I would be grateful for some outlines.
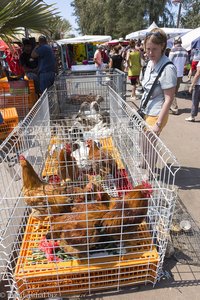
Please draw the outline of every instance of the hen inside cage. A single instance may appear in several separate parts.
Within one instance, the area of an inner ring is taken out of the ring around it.
[[[65,92],[67,96],[66,104],[68,117],[48,120],[47,102],[51,104],[51,92],[38,105],[34,111],[34,118],[19,131],[18,140],[14,143],[17,149],[17,156],[11,167],[19,177],[13,176],[10,182],[3,176],[4,183],[3,192],[12,202],[5,197],[3,201],[9,226],[5,230],[2,245],[7,246],[8,241],[11,253],[14,248],[17,254],[13,256],[12,263],[15,281],[21,297],[41,295],[41,291],[46,291],[50,294],[59,289],[59,295],[78,293],[92,289],[116,287],[141,282],[155,283],[158,277],[166,247],[167,234],[173,205],[173,188],[169,184],[174,182],[174,176],[166,162],[171,155],[160,141],[156,146],[151,137],[147,136],[142,124],[133,119],[130,125],[130,117],[134,112],[112,91],[102,94],[104,99],[100,104],[84,102],[77,104],[77,99],[70,100],[69,91]],[[4,152],[5,157],[3,163],[7,167],[14,148],[10,142],[10,148]],[[143,153],[143,144],[147,144],[148,156]],[[152,167],[157,161],[157,171]],[[152,154],[154,149],[157,154],[156,158]]]

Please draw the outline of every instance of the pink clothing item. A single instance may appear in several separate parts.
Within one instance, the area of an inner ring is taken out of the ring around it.
[[[102,60],[101,51],[97,49],[95,52],[94,57],[94,59],[96,67],[100,66],[102,64]]]

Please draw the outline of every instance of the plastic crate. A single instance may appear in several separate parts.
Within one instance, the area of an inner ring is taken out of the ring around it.
[[[20,299],[47,297],[53,295],[58,296],[62,296],[70,294],[80,294],[102,289],[116,287],[120,282],[120,286],[124,286],[149,282],[153,283],[157,275],[157,265],[159,260],[159,256],[155,246],[152,247],[152,237],[148,230],[148,226],[145,222],[141,224],[136,236],[135,245],[133,245],[134,250],[130,248],[130,254],[128,253],[121,255],[110,256],[99,258],[90,258],[90,264],[87,259],[80,261],[76,259],[67,261],[55,262],[49,262],[45,259],[35,263],[31,262],[32,253],[32,249],[38,247],[38,241],[48,232],[49,226],[48,220],[41,222],[35,219],[30,216],[29,218],[17,263],[15,271],[15,278],[17,287],[20,294]],[[34,228],[40,228],[37,232]]]
[[[33,80],[24,80],[14,81],[8,82],[6,78],[4,81],[0,81],[0,108],[15,107],[16,107],[18,114],[19,118],[23,119],[27,114],[36,102],[38,98],[36,94],[35,93],[35,89]]]
[[[2,140],[6,138],[17,124],[19,123],[19,120],[16,108],[14,107],[10,108],[1,108],[0,111],[1,112],[3,117],[4,123],[0,125],[0,139],[2,139]]]
[[[59,166],[58,157],[58,153],[56,150],[52,156],[50,154],[53,146],[54,144],[55,150],[57,146],[59,149],[61,144],[63,144],[63,141],[59,138],[55,136],[51,138],[50,143],[48,149],[48,154],[46,159],[45,166],[42,173],[42,177],[48,177],[55,176],[59,175],[59,169],[58,171]],[[102,149],[103,150],[107,150],[112,156],[117,163],[118,168],[119,170],[123,170],[124,169],[124,165],[120,157],[120,155],[117,149],[114,145],[111,137],[107,137],[109,138],[102,138],[101,137],[100,142]]]

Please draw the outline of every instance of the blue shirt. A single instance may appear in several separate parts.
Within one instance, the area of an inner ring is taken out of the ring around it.
[[[55,72],[55,68],[56,64],[55,57],[52,49],[49,45],[45,44],[40,46],[38,47],[40,48],[35,49],[35,52],[39,55],[39,59],[38,63],[39,73],[51,72]]]
[[[175,66],[171,64],[168,64],[164,69],[159,79],[158,80],[156,85],[150,98],[144,111],[147,115],[153,116],[157,116],[160,112],[165,99],[164,96],[164,90],[167,89],[171,88],[176,86],[177,80],[177,75]],[[142,82],[142,84],[144,91],[141,101],[144,102],[159,72],[163,65],[167,63],[170,60],[164,54],[157,63],[154,67],[152,61],[149,61]]]

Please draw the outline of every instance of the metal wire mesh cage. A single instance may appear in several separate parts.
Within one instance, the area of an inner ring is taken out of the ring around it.
[[[64,109],[63,115],[66,116],[66,110],[69,115],[69,106],[68,104],[70,100],[70,109],[74,110],[82,103],[86,101],[92,101],[96,100],[96,96],[102,96],[106,102],[107,96],[108,85],[122,98],[125,100],[126,96],[126,73],[123,72],[115,68],[112,73],[108,72],[104,72],[101,76],[98,76],[94,73],[93,75],[91,72],[87,74],[78,73],[63,73],[58,76],[55,82],[53,92],[54,97],[55,95],[55,88],[57,92],[57,98],[63,112],[63,107]],[[74,106],[71,105],[73,101]]]
[[[22,119],[26,116],[35,103],[37,99],[37,97],[35,93],[35,90],[33,81],[29,80],[17,80],[19,81],[1,82],[0,83],[0,108],[5,109],[3,108],[8,108],[15,107],[17,111],[19,118]]]
[[[67,98],[62,98],[59,90],[54,87],[41,97],[27,117],[4,142],[1,146],[1,202],[0,209],[1,223],[0,242],[1,260],[1,275],[8,286],[8,299],[29,299],[90,293],[94,291],[114,288],[118,290],[128,285],[154,283],[160,278],[175,201],[174,181],[178,165],[175,158],[158,137],[153,134],[134,110],[130,108],[116,92],[108,86],[102,92],[103,99],[94,114],[87,112],[88,107],[80,109],[80,103],[71,99],[68,86],[61,91],[67,93]],[[68,109],[65,119],[54,119],[53,116],[63,116],[63,110],[59,111],[60,101],[66,102]]]

